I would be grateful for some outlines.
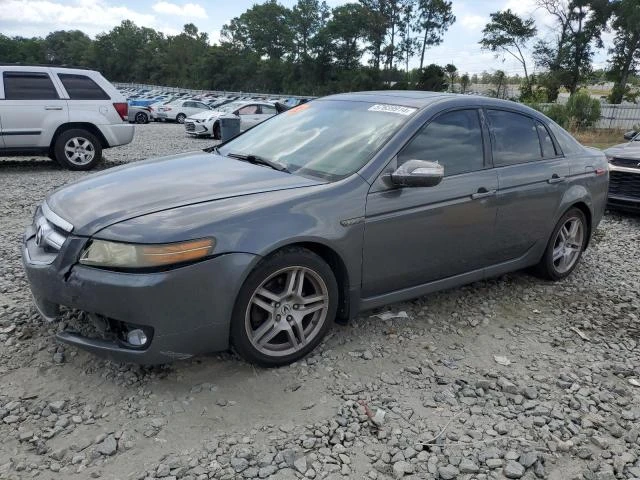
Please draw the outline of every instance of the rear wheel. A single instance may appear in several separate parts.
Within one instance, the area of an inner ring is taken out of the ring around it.
[[[181,124],[184,124],[186,117],[187,116],[183,113],[179,113],[176,117],[176,121]]]
[[[91,133],[85,130],[79,129],[73,129],[62,132],[55,141],[54,151],[55,157],[59,164],[71,170],[89,170],[99,163],[102,157],[102,147],[99,140]]]
[[[338,290],[335,277],[330,267],[317,255],[306,249],[296,248],[282,251],[266,259],[249,275],[238,296],[231,325],[231,340],[238,352],[248,361],[265,366],[277,366],[289,364],[305,356],[319,344],[335,318],[338,300]]]
[[[588,236],[588,227],[585,215],[579,208],[571,208],[560,219],[553,232],[544,255],[537,267],[538,272],[543,276],[552,280],[558,280],[567,277],[575,268],[578,264],[587,242]]]
[[[149,118],[147,114],[143,112],[139,112],[135,114],[135,123],[140,124],[145,124],[149,122]]]

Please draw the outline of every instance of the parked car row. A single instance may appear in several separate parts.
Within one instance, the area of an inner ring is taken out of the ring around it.
[[[171,121],[183,123],[186,118],[199,113],[218,109],[227,104],[234,102],[267,102],[273,104],[280,104],[280,109],[289,108],[308,102],[310,98],[289,97],[265,95],[222,95],[214,93],[207,93],[193,94],[185,92],[175,93],[160,89],[141,89],[131,87],[121,89],[121,93],[126,97],[131,110],[128,121],[138,123],[147,123],[151,121]]]

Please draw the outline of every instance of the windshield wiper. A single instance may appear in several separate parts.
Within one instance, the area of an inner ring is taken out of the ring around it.
[[[250,154],[245,154],[232,152],[227,154],[227,156],[230,157],[256,164],[268,166],[278,171],[290,173],[285,164],[276,161],[267,159],[256,155]]]

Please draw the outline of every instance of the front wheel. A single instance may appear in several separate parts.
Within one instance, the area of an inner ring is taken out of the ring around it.
[[[186,117],[186,115],[182,113],[179,113],[176,117],[176,121],[180,124],[184,124]]]
[[[240,355],[250,362],[269,367],[285,365],[300,359],[313,350],[322,340],[336,316],[338,300],[338,289],[335,277],[330,267],[315,253],[300,247],[281,251],[266,259],[250,274],[239,293],[234,310],[231,328],[231,341]]]
[[[588,236],[588,227],[585,215],[579,208],[571,208],[560,219],[553,232],[544,255],[537,267],[538,272],[543,276],[552,280],[559,280],[568,276],[575,268],[578,264],[587,242]]]

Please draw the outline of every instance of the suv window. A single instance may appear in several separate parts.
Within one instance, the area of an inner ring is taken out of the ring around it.
[[[493,136],[493,160],[495,166],[506,166],[538,160],[542,158],[540,142],[536,126],[533,119],[517,113],[499,110],[487,110]]]
[[[43,100],[60,99],[51,79],[47,73],[33,72],[4,72],[3,77],[5,96],[5,100]]]
[[[74,74],[57,74],[68,94],[70,99],[77,100],[109,100],[110,98],[108,94],[90,78],[84,75]]]
[[[536,121],[538,132],[540,138],[540,142],[542,147],[542,154],[544,158],[553,158],[558,156],[554,143],[548,130],[540,121]]]
[[[412,159],[435,161],[444,166],[444,175],[449,176],[484,169],[484,154],[482,130],[478,110],[460,110],[442,114],[424,127],[404,148],[398,156],[398,165]]]

